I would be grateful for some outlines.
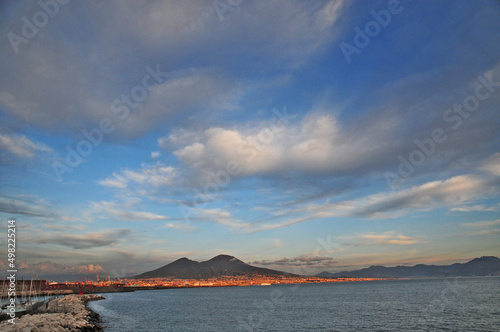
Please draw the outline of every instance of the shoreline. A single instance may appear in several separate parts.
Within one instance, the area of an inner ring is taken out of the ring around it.
[[[140,290],[174,289],[193,288],[222,287],[237,287],[260,286],[263,284],[261,283],[219,283],[215,282],[206,284],[197,279],[187,279],[174,285],[165,283],[171,283],[171,280],[164,280],[160,279],[149,279],[137,280],[144,285],[123,286],[118,288],[106,286],[88,287],[75,287],[71,289],[61,290],[45,290],[33,295],[44,296],[65,296],[73,294],[79,294],[79,290],[83,290],[84,294],[98,294],[113,293],[132,292]],[[437,277],[401,277],[397,278],[393,277],[351,278],[350,277],[330,279],[331,278],[318,278],[318,280],[310,281],[284,282],[280,282],[270,281],[269,284],[274,285],[299,284],[345,283],[360,282],[388,281],[409,280],[446,279],[465,278],[488,277],[500,277],[498,276],[470,276],[464,277],[441,276]],[[23,296],[17,295],[18,298]]]
[[[102,295],[94,294],[68,294],[58,298],[54,298],[33,313],[27,314],[15,319],[15,325],[6,320],[0,321],[0,331],[5,332],[17,331],[50,332],[54,331],[61,332],[71,331],[98,332],[104,332],[106,327],[102,325],[100,315],[88,306],[89,302],[105,299]],[[132,292],[138,290],[149,290],[170,289],[193,288],[220,287],[237,287],[233,285],[227,285],[225,286],[200,286],[162,287],[131,287],[127,290],[113,291],[116,292]],[[405,278],[381,279],[369,280],[372,281],[397,280],[448,279],[442,277],[428,278]],[[239,287],[259,286],[260,285],[247,285]],[[305,284],[317,284],[315,283],[302,283]],[[275,285],[286,285],[284,284],[272,284]],[[109,292],[98,292],[100,293],[108,293]],[[320,282],[323,284],[328,282]]]
[[[79,295],[71,294],[62,297],[53,299],[45,305],[38,309],[33,314],[26,314],[18,318],[14,319],[15,325],[8,320],[0,321],[0,330],[5,332],[16,331],[53,332],[81,331],[86,332],[103,332],[104,328],[101,324],[100,315],[88,307],[88,302],[104,299],[101,295],[89,294]]]

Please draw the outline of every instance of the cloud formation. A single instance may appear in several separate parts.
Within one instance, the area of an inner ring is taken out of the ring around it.
[[[114,202],[100,201],[102,202],[94,202],[92,203],[94,207],[97,214],[101,214],[103,213],[108,216],[115,219],[125,221],[148,221],[165,220],[170,219],[169,217],[150,212],[130,210],[130,206],[133,204],[124,205],[119,205]]]
[[[37,152],[52,152],[52,149],[44,144],[30,140],[30,139],[23,135],[8,134],[4,134],[0,133],[0,151],[2,150],[6,151],[15,156],[21,158],[30,159],[34,158]]]
[[[0,195],[0,211],[9,214],[21,215],[28,216],[46,218],[50,219],[69,220],[70,218],[66,216],[42,199],[36,197],[31,195]]]
[[[385,245],[410,245],[415,244],[418,242],[416,238],[403,235],[399,234],[392,232],[386,232],[382,234],[365,234],[354,237],[353,239],[344,244],[347,245],[357,247],[362,246]]]
[[[0,214],[5,218],[17,218],[25,234],[37,241],[24,242],[31,261],[74,262],[74,266],[100,265],[106,269],[143,271],[179,257],[194,245],[200,256],[212,251],[214,242],[236,247],[252,251],[252,260],[280,263],[275,257],[291,257],[281,263],[302,267],[335,263],[317,254],[297,256],[315,246],[326,231],[351,244],[343,254],[359,262],[401,261],[403,254],[426,261],[465,257],[488,247],[486,254],[496,254],[497,223],[490,218],[498,209],[500,146],[498,107],[500,103],[499,22],[498,4],[494,0],[461,2],[460,6],[447,6],[440,3],[402,3],[404,10],[347,63],[339,44],[353,41],[354,27],[360,27],[388,3],[338,0],[268,2],[229,1],[230,10],[220,12],[211,1],[112,0],[105,2],[68,2],[48,23],[14,50],[8,37],[0,40],[0,187]],[[21,34],[24,20],[41,10],[41,2],[9,2],[1,2],[0,35]],[[386,171],[400,174],[401,163],[423,156],[393,189],[385,180]],[[54,183],[54,160],[69,165],[63,181]],[[149,247],[127,249],[130,237],[147,238]],[[436,240],[432,232],[446,224],[449,236]],[[441,130],[446,138],[429,149],[435,130]],[[327,242],[322,245],[322,254],[336,252],[339,244]],[[91,138],[103,121],[114,128]],[[422,249],[435,250],[436,256],[415,256]],[[415,233],[413,220],[428,225]],[[72,164],[76,151],[83,158]]]
[[[163,187],[172,185],[176,176],[176,172],[174,168],[170,166],[166,166],[160,163],[157,163],[153,165],[149,165],[143,164],[141,169],[137,171],[126,169],[119,173],[115,173],[110,177],[99,181],[99,184],[103,186],[112,187],[123,189],[127,188],[130,184],[148,187],[148,186],[155,187]]]
[[[225,170],[228,164],[238,165],[238,176],[262,175],[283,172],[325,173],[341,175],[366,169],[368,163],[378,155],[387,153],[386,149],[393,145],[392,126],[386,121],[378,121],[358,132],[341,126],[333,115],[313,114],[299,123],[291,121],[291,117],[282,119],[278,118],[256,126],[228,129],[217,127],[206,129],[201,135],[195,132],[178,131],[159,139],[160,145],[166,148],[179,144],[183,145],[173,152],[185,166],[203,176]]]
[[[256,57],[266,65],[274,65],[275,60],[286,61],[291,67],[301,64],[334,38],[335,32],[332,28],[345,6],[345,2],[341,0],[306,6],[298,2],[277,5],[270,3],[248,3],[238,9],[226,14],[222,23],[212,4],[201,1],[175,3],[143,0],[129,5],[116,0],[105,4],[84,4],[72,3],[65,6],[54,19],[65,24],[66,29],[80,30],[83,25],[91,29],[74,40],[65,38],[61,30],[45,27],[16,54],[9,48],[4,52],[3,62],[9,62],[10,66],[1,66],[0,75],[7,83],[0,91],[0,107],[10,116],[55,132],[68,132],[79,136],[82,123],[91,128],[96,127],[102,118],[111,118],[118,129],[111,134],[127,138],[142,136],[150,129],[193,114],[238,109],[241,81],[230,77],[226,56],[220,58],[218,48],[206,46],[232,43],[236,52],[228,57]],[[130,116],[119,121],[113,111],[114,100],[124,100],[122,96],[133,96],[134,87],[143,85],[143,79],[147,74],[146,68],[158,65],[165,78],[152,84],[145,97],[136,98],[129,105]],[[193,67],[182,63],[186,50],[190,54],[202,54],[213,61],[210,65]],[[24,7],[25,12],[40,10],[36,3]],[[10,20],[6,29],[19,30],[17,22]],[[128,76],[135,77],[135,86],[123,81]],[[125,53],[121,49],[131,44],[136,45]],[[247,38],[238,38],[243,33]],[[122,23],[127,16],[127,24]]]
[[[69,265],[62,263],[56,263],[49,260],[43,262],[33,263],[29,263],[26,261],[21,261],[18,267],[24,275],[40,275],[44,276],[59,275],[86,275],[99,273],[103,274],[104,270],[102,266],[96,264],[78,265]]]
[[[450,211],[464,212],[483,211],[494,211],[498,210],[498,207],[487,207],[483,205],[465,205],[467,206],[452,207]]]
[[[493,226],[500,225],[500,219],[495,219],[497,220],[480,221],[468,223],[463,223],[462,225],[466,227],[476,228],[478,227],[480,228],[485,227],[489,227]]]
[[[132,233],[131,229],[113,229],[97,232],[91,232],[83,234],[78,234],[58,233],[35,238],[30,240],[34,243],[45,244],[54,244],[75,249],[89,249],[91,248],[108,246],[117,243],[125,238]]]
[[[303,255],[291,259],[285,258],[274,260],[265,260],[249,262],[251,264],[269,267],[267,266],[280,267],[289,269],[306,268],[326,268],[335,267],[337,263],[335,259],[331,257],[310,255]]]

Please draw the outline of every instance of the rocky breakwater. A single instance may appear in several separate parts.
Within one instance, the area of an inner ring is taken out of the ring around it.
[[[0,322],[0,331],[43,332],[83,331],[87,332],[96,331],[104,331],[99,325],[99,316],[88,308],[86,304],[90,301],[104,299],[102,296],[91,294],[85,295],[69,295],[50,301],[47,305],[40,308],[33,314],[28,314],[15,319],[15,324],[5,321]]]

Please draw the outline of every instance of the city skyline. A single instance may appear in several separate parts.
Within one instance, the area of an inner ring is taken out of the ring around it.
[[[500,118],[497,111],[500,104],[500,3],[493,1],[447,1],[424,3],[413,1],[355,1],[277,2],[213,1],[163,2],[155,1],[88,3],[49,0],[28,3],[11,1],[0,3],[0,205],[1,229],[7,234],[7,219],[17,220],[17,262],[20,275],[109,275],[116,277],[138,274],[185,257],[199,261],[225,253],[253,265],[293,273],[353,270],[373,265],[449,264],[483,256],[500,256]]]

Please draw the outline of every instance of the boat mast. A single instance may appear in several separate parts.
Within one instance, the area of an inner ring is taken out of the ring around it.
[[[32,278],[31,276],[30,288],[29,293],[29,297],[28,302],[31,302],[32,294],[33,276]]]
[[[8,288],[6,286],[5,288],[5,283],[6,275],[4,275],[3,280],[2,287],[1,300],[5,299],[4,298],[4,291],[5,293],[4,289]]]

